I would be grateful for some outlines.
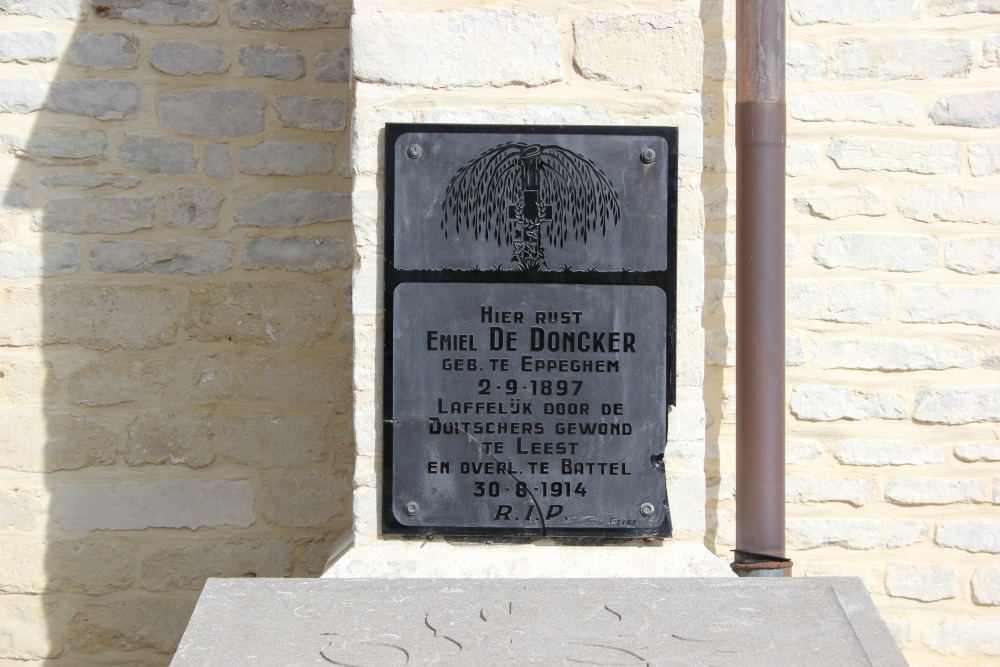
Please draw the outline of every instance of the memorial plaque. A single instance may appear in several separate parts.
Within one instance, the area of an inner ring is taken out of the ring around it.
[[[677,129],[673,128],[392,125],[386,127],[385,340],[383,533],[400,534],[667,537],[671,532],[663,463],[668,407],[674,400],[674,380]]]

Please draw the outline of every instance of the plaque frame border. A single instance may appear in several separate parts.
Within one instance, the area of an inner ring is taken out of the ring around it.
[[[433,537],[548,538],[609,538],[619,540],[643,538],[668,538],[673,535],[668,497],[664,495],[664,520],[652,528],[531,528],[527,527],[493,528],[424,525],[408,526],[398,522],[392,511],[393,447],[392,411],[393,403],[393,357],[392,344],[394,291],[399,284],[408,282],[437,283],[573,284],[588,285],[641,285],[658,287],[665,292],[667,302],[666,411],[676,403],[676,320],[678,203],[679,127],[656,126],[449,124],[429,123],[385,123],[383,158],[384,189],[383,240],[383,322],[380,340],[382,347],[382,471],[378,513],[380,535]],[[394,266],[395,234],[395,146],[398,139],[408,132],[501,134],[505,135],[568,134],[618,136],[656,136],[667,142],[667,269],[658,271],[563,271],[533,272],[448,269],[398,269]],[[669,419],[665,413],[665,425],[669,430]],[[538,280],[543,274],[548,280]]]

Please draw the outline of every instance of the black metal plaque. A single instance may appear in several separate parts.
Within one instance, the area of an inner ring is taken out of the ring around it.
[[[386,126],[385,344],[383,533],[400,534],[668,537],[671,531],[663,464],[668,405],[674,401],[677,128],[391,125]]]

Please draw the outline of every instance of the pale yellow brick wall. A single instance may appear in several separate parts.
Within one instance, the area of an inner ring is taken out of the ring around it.
[[[340,532],[348,529],[355,454],[354,535],[359,545],[378,543],[381,191],[380,132],[387,121],[677,125],[681,131],[678,408],[671,413],[668,476],[679,549],[664,553],[679,570],[700,571],[705,542],[727,563],[733,534],[733,2],[727,0],[526,2],[359,0],[354,4],[355,87],[347,87],[348,10],[322,0],[282,3],[241,0],[76,4],[75,0],[0,0],[0,528],[0,661],[56,659],[64,664],[164,664],[171,653],[205,577],[316,575]],[[799,574],[861,575],[913,664],[988,664],[996,659],[1000,487],[997,309],[998,118],[1000,78],[995,0],[891,0],[870,3],[791,0],[789,21],[788,430],[789,547]],[[537,554],[489,549],[497,569],[537,563]],[[586,553],[597,571],[621,560],[606,546]]]
[[[1000,207],[1000,69],[997,65],[997,3],[941,0],[868,2],[790,0],[788,5],[787,368],[788,549],[798,575],[852,574],[863,578],[909,661],[915,665],[994,665],[1000,654],[998,563],[1000,548],[1000,445],[996,421],[1000,421],[998,270]],[[705,2],[707,131],[705,144],[706,250],[706,386],[709,451],[719,451],[709,467],[721,481],[708,505],[716,551],[723,554],[733,547],[734,377],[734,90],[733,5]]]
[[[347,10],[333,3],[262,4],[234,1],[103,3],[3,0],[0,6],[0,664],[167,664],[206,576],[317,576],[337,536],[349,529],[352,468],[350,268],[354,258],[349,205]]]

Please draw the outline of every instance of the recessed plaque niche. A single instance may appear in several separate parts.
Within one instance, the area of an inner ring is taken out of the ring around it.
[[[390,124],[386,128],[384,422],[382,529],[384,534],[632,537],[669,537],[671,528],[663,462],[668,406],[674,402],[675,350],[677,128],[526,126],[461,126]]]

